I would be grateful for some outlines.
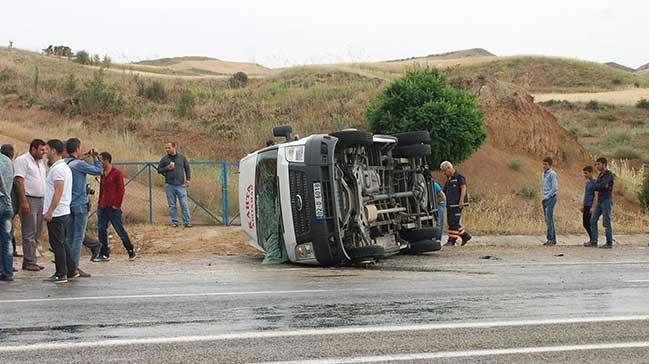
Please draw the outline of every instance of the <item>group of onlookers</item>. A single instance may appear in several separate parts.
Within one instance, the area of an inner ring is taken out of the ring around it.
[[[92,276],[79,268],[82,245],[86,245],[92,252],[91,260],[95,262],[109,261],[109,250],[106,230],[108,222],[112,224],[123,242],[130,260],[136,259],[135,250],[122,224],[121,209],[124,196],[124,181],[121,172],[112,165],[112,155],[107,152],[97,153],[93,148],[82,154],[80,139],[71,138],[64,142],[55,138],[46,142],[40,139],[32,140],[28,152],[17,157],[13,162],[14,148],[10,145],[3,145],[0,157],[0,224],[3,228],[0,237],[1,251],[0,280],[8,281],[13,280],[13,257],[18,256],[13,228],[13,220],[17,215],[20,220],[23,258],[22,269],[26,271],[39,271],[45,269],[38,261],[38,248],[43,226],[46,225],[49,243],[54,256],[55,272],[48,280],[58,283],[67,283],[68,279]],[[101,177],[98,207],[99,242],[85,235],[90,213],[88,175]]]

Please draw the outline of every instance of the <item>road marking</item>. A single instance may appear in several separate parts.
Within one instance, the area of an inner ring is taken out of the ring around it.
[[[123,299],[156,298],[200,297],[219,296],[236,296],[259,295],[295,294],[319,293],[330,292],[333,290],[286,290],[282,291],[261,291],[239,292],[217,292],[189,293],[167,294],[130,295],[104,296],[92,296],[70,297],[48,298],[19,299],[7,300],[0,300],[0,304],[9,303],[31,303],[44,302],[63,301],[110,300]],[[366,289],[360,288],[356,289],[348,289],[336,290],[336,292],[345,291],[360,291]]]
[[[642,279],[640,280],[626,280],[623,282],[628,283],[645,283],[649,282],[649,279]]]
[[[641,316],[621,316],[573,318],[485,322],[454,322],[430,324],[395,326],[362,326],[316,329],[284,330],[270,331],[259,331],[213,335],[165,337],[125,339],[114,339],[97,341],[81,342],[40,343],[36,344],[9,346],[0,346],[0,353],[7,352],[14,352],[75,349],[93,347],[108,347],[134,345],[161,344],[171,344],[201,342],[253,339],[260,339],[307,336],[321,336],[397,332],[418,331],[426,331],[450,329],[481,329],[488,328],[567,324],[643,321],[649,320],[649,315]]]
[[[434,359],[462,358],[471,357],[528,354],[548,353],[582,351],[624,349],[645,348],[649,347],[649,342],[629,342],[625,343],[611,343],[563,346],[529,347],[501,349],[493,349],[466,351],[457,351],[428,353],[396,354],[377,356],[335,358],[308,360],[267,362],[258,364],[336,364],[361,363],[393,362],[398,361],[429,360]]]

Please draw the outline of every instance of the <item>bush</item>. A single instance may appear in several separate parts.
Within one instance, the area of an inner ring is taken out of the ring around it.
[[[230,88],[243,88],[248,85],[249,79],[246,73],[242,72],[235,72],[237,73],[233,74],[229,80],[229,84]]]
[[[181,97],[178,102],[176,109],[176,114],[180,117],[190,117],[194,115],[194,109],[196,102],[196,98],[194,94],[191,90],[183,90]]]
[[[618,78],[614,78],[613,80],[612,78],[612,84],[615,85],[619,85],[623,84],[623,83],[622,79]]]
[[[649,110],[649,100],[643,98],[636,103],[636,107],[638,108],[645,109]]]
[[[167,91],[164,86],[160,81],[154,81],[149,84],[147,84],[142,80],[137,79],[137,96],[143,97],[149,100],[160,102],[163,102],[167,100],[168,95]]]
[[[10,79],[12,75],[12,71],[8,68],[4,68],[0,70],[0,82],[4,82],[9,80]]]
[[[641,189],[638,195],[639,201],[641,205],[645,211],[649,211],[649,171],[646,171]]]
[[[636,81],[635,80],[634,85],[636,88],[640,88],[641,85],[640,82]]]
[[[96,73],[94,78],[90,81],[86,81],[81,89],[77,91],[72,101],[72,108],[68,111],[72,114],[87,115],[106,114],[116,115],[122,111],[124,106],[124,102],[122,97],[114,87],[107,85],[104,81],[104,76],[102,71]]]
[[[78,63],[85,65],[91,64],[91,60],[90,55],[87,51],[83,50],[81,50],[76,52],[75,57],[75,61]]]
[[[604,121],[613,122],[618,120],[618,119],[615,115],[611,114],[606,114],[604,115],[600,115],[598,118]]]
[[[535,200],[538,194],[538,189],[536,186],[532,185],[524,185],[518,192],[518,194],[524,198],[530,200]]]
[[[515,159],[511,159],[507,162],[507,166],[512,170],[516,171],[520,171],[520,170],[522,166],[522,162],[518,159],[517,159],[513,158]]]
[[[617,148],[616,148],[614,152],[613,153],[613,157],[620,159],[637,159],[641,158],[641,154],[635,149],[629,146],[621,146]]]
[[[366,109],[365,115],[369,122],[369,129],[375,133],[390,134],[409,131],[424,130],[430,131],[432,152],[431,161],[434,166],[445,160],[450,160],[457,164],[465,160],[481,146],[487,137],[483,114],[479,109],[474,94],[457,89],[449,85],[444,75],[434,68],[410,70],[405,76],[389,84]]]
[[[603,109],[603,105],[602,105],[598,102],[594,100],[590,100],[585,106],[586,109],[592,111],[598,111],[602,109]]]

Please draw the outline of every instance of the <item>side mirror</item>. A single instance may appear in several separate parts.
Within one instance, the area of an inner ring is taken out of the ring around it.
[[[293,140],[291,139],[292,133],[292,127],[289,125],[281,125],[283,126],[278,126],[273,128],[273,136],[276,137],[285,137],[287,142]]]

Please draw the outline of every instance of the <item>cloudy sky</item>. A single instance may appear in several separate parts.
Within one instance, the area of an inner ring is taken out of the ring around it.
[[[382,60],[424,55],[460,49],[481,47],[499,55],[538,54],[577,58],[601,62],[615,61],[635,68],[649,62],[649,1],[563,0],[528,1],[466,0],[441,1],[389,0],[327,0],[233,0],[229,1],[105,0],[23,0],[19,1],[4,1],[0,9],[0,45],[5,46],[11,39],[18,48],[37,50],[52,44],[62,44],[96,53],[110,55],[114,60],[122,62],[186,55],[203,55],[227,60],[252,61],[269,66],[282,66],[299,64]]]

